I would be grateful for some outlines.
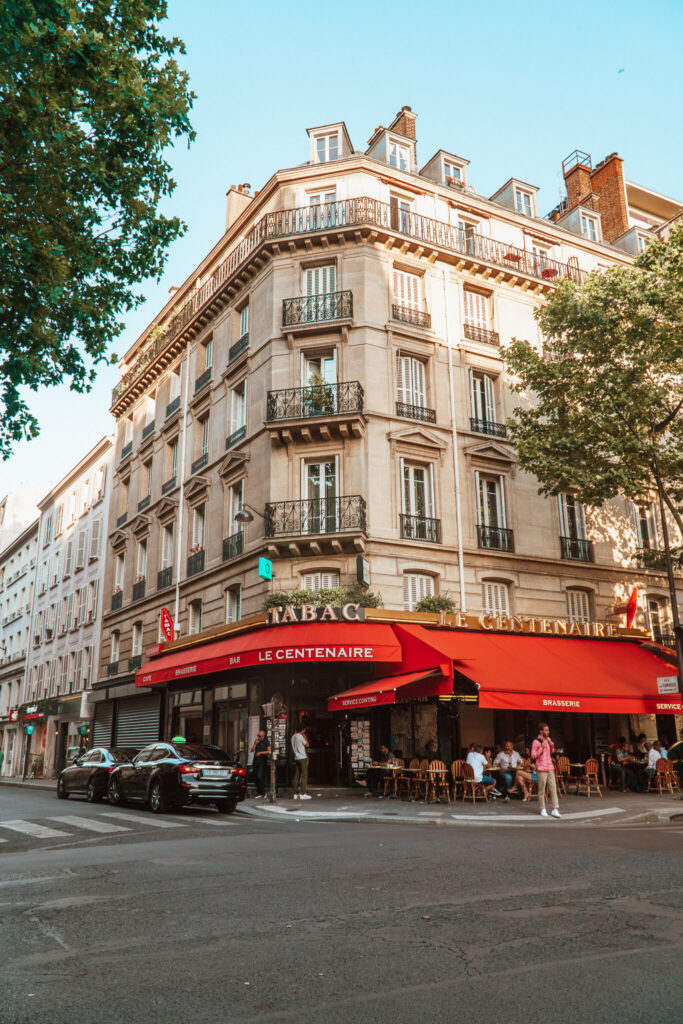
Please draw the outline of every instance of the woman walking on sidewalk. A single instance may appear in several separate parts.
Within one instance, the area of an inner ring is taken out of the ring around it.
[[[543,722],[539,726],[539,735],[533,742],[531,750],[531,758],[535,763],[538,780],[538,792],[541,816],[548,817],[548,813],[545,804],[545,797],[546,785],[549,789],[552,805],[551,815],[556,818],[560,818],[559,806],[554,764],[552,758],[555,746],[550,738],[549,726]]]

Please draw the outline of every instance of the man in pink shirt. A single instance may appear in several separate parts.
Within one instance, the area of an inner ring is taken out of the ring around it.
[[[549,789],[552,803],[552,817],[560,818],[559,806],[554,765],[552,759],[552,755],[554,751],[554,745],[550,737],[549,726],[545,723],[540,723],[538,737],[532,742],[531,757],[535,764],[538,781],[538,792],[541,816],[548,817],[548,813],[545,806],[545,797],[546,785]]]

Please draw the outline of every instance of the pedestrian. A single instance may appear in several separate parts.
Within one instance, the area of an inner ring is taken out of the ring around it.
[[[310,796],[306,793],[308,770],[308,758],[307,749],[309,745],[305,729],[302,725],[293,735],[291,741],[292,750],[294,755],[295,763],[293,783],[293,799],[310,799]]]
[[[547,817],[548,813],[545,806],[545,795],[546,785],[549,789],[552,803],[552,817],[560,818],[559,806],[554,764],[552,758],[554,750],[554,745],[551,739],[549,726],[545,723],[540,723],[538,737],[532,742],[531,757],[534,762],[538,779],[538,792],[541,816]]]
[[[254,778],[257,790],[256,799],[264,798],[266,794],[266,776],[268,761],[271,752],[271,748],[266,738],[266,732],[260,729],[250,751],[254,754],[253,761],[253,766]]]

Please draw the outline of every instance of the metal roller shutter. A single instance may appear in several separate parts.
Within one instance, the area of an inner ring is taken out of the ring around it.
[[[117,714],[116,737],[116,745],[134,747],[139,749],[160,738],[160,701],[158,695],[119,701]]]
[[[92,746],[96,746],[110,747],[112,740],[113,702],[105,701],[96,705],[93,727],[93,731]]]

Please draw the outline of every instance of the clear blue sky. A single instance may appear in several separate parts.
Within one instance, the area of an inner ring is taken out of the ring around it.
[[[171,0],[166,32],[183,38],[188,51],[184,61],[197,97],[193,117],[198,139],[190,149],[176,149],[169,154],[178,186],[169,205],[189,225],[186,235],[172,246],[163,280],[144,284],[145,304],[127,317],[126,331],[113,348],[122,354],[166,300],[169,286],[181,283],[222,233],[227,188],[244,181],[259,189],[276,169],[304,162],[308,157],[306,127],[345,119],[355,149],[364,149],[375,126],[388,123],[404,103],[417,112],[418,158],[422,164],[440,146],[471,160],[468,177],[478,192],[488,196],[512,174],[540,187],[539,210],[547,213],[561,196],[561,160],[576,147],[590,152],[595,162],[614,150],[624,158],[627,177],[663,193],[683,199],[683,134],[680,129],[680,102],[683,95],[683,3],[679,0],[595,0],[467,3],[349,0],[343,5],[265,0],[258,5],[212,0]],[[0,465],[0,495],[24,483],[59,479],[113,424],[107,409],[117,371],[106,370],[89,396],[75,396],[65,387],[32,396],[32,406],[42,422],[42,437],[18,447],[10,461]]]

